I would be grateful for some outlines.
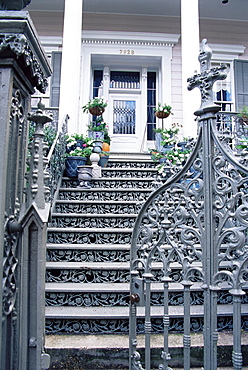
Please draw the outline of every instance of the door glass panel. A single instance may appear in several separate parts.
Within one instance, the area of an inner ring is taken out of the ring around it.
[[[136,102],[134,101],[122,100],[114,100],[113,103],[113,134],[135,134],[136,114]]]

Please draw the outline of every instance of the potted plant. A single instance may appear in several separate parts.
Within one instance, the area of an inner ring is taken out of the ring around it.
[[[73,133],[75,134],[68,135],[66,136],[67,146],[67,152],[69,152],[75,149],[76,149],[76,147],[83,149],[85,146],[83,145],[89,141],[89,138],[85,137],[83,134]]]
[[[247,137],[243,137],[239,139],[239,144],[236,145],[236,148],[241,150],[244,154],[245,153],[248,151],[248,139]]]
[[[103,167],[107,167],[108,159],[109,161],[109,156],[110,152],[108,151],[106,151],[102,150],[100,154],[99,152],[100,157],[99,162],[98,161],[99,166]]]
[[[173,149],[177,141],[177,135],[181,126],[177,123],[173,123],[171,127],[167,128],[168,129],[160,128],[154,129],[155,135],[156,146],[156,150],[161,153],[165,153],[166,151],[171,150]]]
[[[79,166],[87,165],[86,164],[89,158],[92,153],[93,147],[93,140],[92,140],[88,138],[84,138],[85,142],[82,145],[82,147],[78,146],[74,147],[75,144],[71,145],[71,142],[69,137],[69,145],[67,150],[65,163],[66,175],[69,177],[77,177],[78,173],[77,168]]]
[[[244,106],[237,115],[238,117],[242,119],[243,123],[246,123],[244,124],[248,125],[248,106]]]
[[[97,118],[95,122],[91,122],[88,126],[88,137],[93,139],[96,140],[102,140],[102,142],[104,138],[104,134],[106,130],[107,124],[103,121],[102,117],[98,118]]]
[[[194,144],[195,143],[195,139],[191,137],[183,137],[183,139],[181,141],[177,142],[177,147],[178,147],[182,150],[186,150],[191,148]]]
[[[102,115],[105,110],[105,109],[107,106],[107,102],[104,97],[95,97],[94,99],[87,101],[89,102],[82,107],[83,111],[83,112],[90,113],[93,115],[98,116]]]
[[[170,105],[164,104],[163,105],[159,102],[158,101],[158,105],[155,109],[154,107],[155,115],[156,117],[161,119],[166,118],[171,114],[174,114],[171,112],[172,108]]]

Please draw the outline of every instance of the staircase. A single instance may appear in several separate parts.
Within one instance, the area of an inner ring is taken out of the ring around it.
[[[138,211],[153,189],[157,171],[153,162],[145,155],[131,155],[132,159],[118,156],[109,160],[108,168],[102,168],[102,177],[93,180],[91,189],[79,188],[77,179],[64,178],[48,230],[46,288],[46,334],[71,333],[77,334],[118,333],[128,333],[129,257],[132,230]]]
[[[63,369],[95,369],[99,368],[114,369],[128,368],[128,338],[122,334],[128,334],[129,326],[129,256],[132,231],[136,217],[142,205],[149,196],[156,185],[157,172],[155,163],[151,161],[149,155],[112,155],[108,163],[108,167],[102,169],[102,177],[92,181],[92,189],[79,188],[77,179],[63,178],[62,184],[48,230],[46,288],[46,330],[48,347],[60,348],[65,346],[75,348],[87,347],[83,356],[89,355],[86,366],[74,367],[64,365]],[[170,285],[170,332],[183,333],[183,292],[181,283],[181,268],[176,262],[172,267],[172,275],[173,281]],[[152,330],[157,334],[163,331],[163,285],[155,282],[152,286],[151,302],[152,306]],[[192,331],[197,333],[202,331],[203,323],[203,295],[200,283],[195,283],[191,290],[192,310]],[[227,290],[219,292],[219,329],[232,329],[231,315],[232,311],[231,297]],[[138,332],[144,332],[144,313],[142,307],[138,307]],[[244,298],[242,310],[244,314],[243,328],[246,329],[248,294]],[[118,366],[114,364],[98,367],[110,359],[119,358]],[[103,361],[99,350],[106,347],[110,350]],[[92,365],[92,356],[99,359],[98,365]],[[118,355],[113,352],[125,347],[125,352]],[[200,348],[202,339],[196,339],[196,347]],[[162,336],[160,335],[158,347],[162,347]],[[89,351],[89,347],[94,348],[93,354]],[[196,352],[196,358],[203,357]],[[244,342],[248,344],[248,334]],[[158,358],[159,364],[161,351],[159,351]],[[67,343],[70,336],[71,342]]]

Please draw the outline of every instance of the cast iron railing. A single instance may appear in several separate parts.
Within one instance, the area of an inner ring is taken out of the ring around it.
[[[216,116],[220,108],[212,103],[212,85],[216,80],[225,78],[225,65],[210,69],[211,51],[204,40],[202,51],[199,56],[202,71],[188,80],[190,90],[196,87],[200,87],[202,104],[199,110],[195,113],[198,117],[199,135],[195,148],[183,169],[154,192],[142,207],[134,227],[131,247],[130,264],[131,273],[130,296],[130,370],[142,370],[143,366],[137,347],[136,327],[138,314],[144,315],[145,345],[145,370],[151,370],[151,336],[153,329],[151,302],[151,282],[158,282],[163,285],[164,293],[163,305],[164,345],[161,355],[160,370],[170,369],[169,364],[170,358],[168,341],[170,324],[169,303],[169,288],[172,277],[172,267],[176,264],[181,266],[182,274],[180,282],[183,288],[184,301],[183,326],[184,370],[190,370],[191,331],[192,327],[190,300],[190,286],[200,282],[204,300],[203,308],[204,326],[203,330],[204,342],[204,370],[217,370],[217,345],[219,325],[217,315],[217,306],[218,292],[223,288],[228,288],[233,300],[233,346],[232,361],[234,370],[242,369],[241,328],[246,326],[247,318],[241,315],[241,300],[245,293],[243,288],[248,279],[247,269],[248,265],[248,246],[247,239],[248,223],[247,200],[248,180],[247,151],[236,149],[239,130],[217,129]]]

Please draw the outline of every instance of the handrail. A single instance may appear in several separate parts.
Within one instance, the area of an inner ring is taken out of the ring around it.
[[[46,168],[50,175],[49,180],[50,195],[51,209],[53,209],[54,204],[54,200],[59,189],[62,179],[64,168],[65,159],[66,145],[66,141],[65,137],[67,133],[68,124],[69,116],[66,114],[62,121],[62,122],[58,129],[56,136],[47,156],[47,168]]]

